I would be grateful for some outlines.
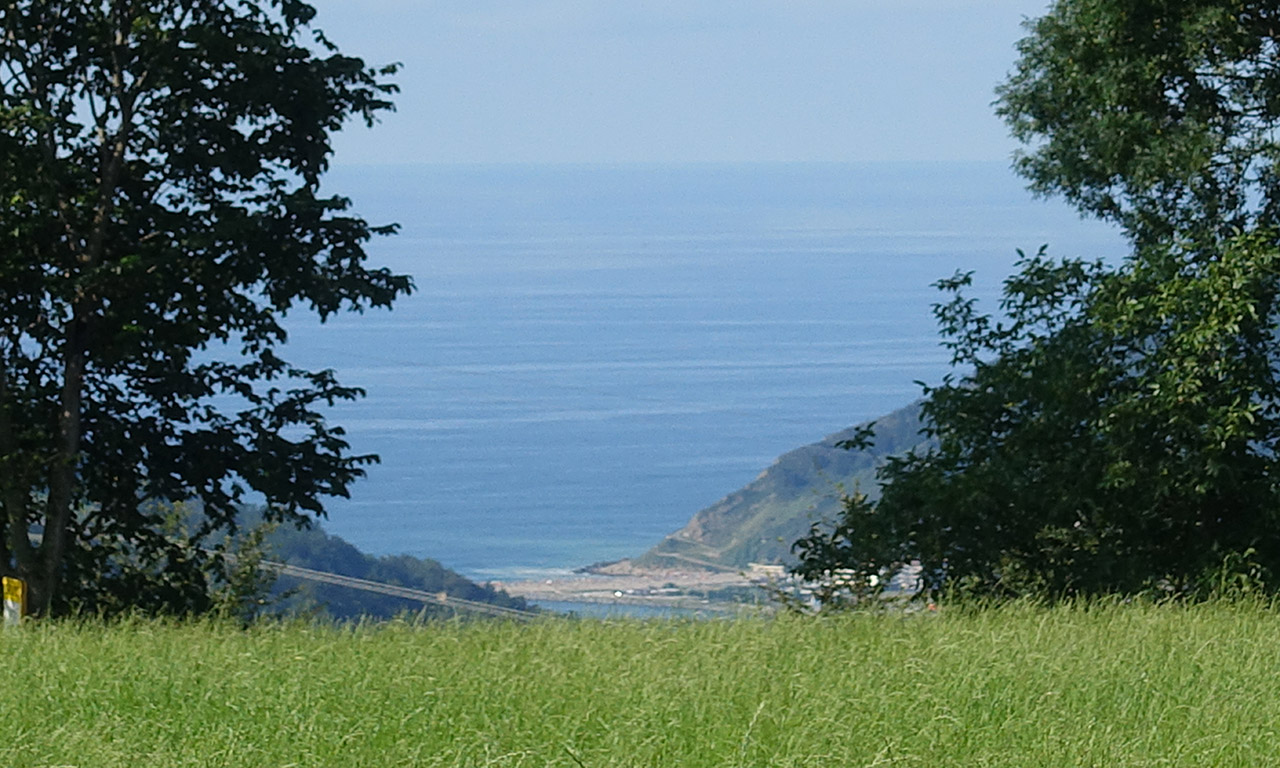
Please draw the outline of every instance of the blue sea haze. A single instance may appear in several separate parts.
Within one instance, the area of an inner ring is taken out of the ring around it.
[[[370,552],[433,557],[475,579],[539,577],[642,552],[707,505],[748,482],[783,452],[906,404],[919,395],[917,380],[936,383],[948,368],[930,309],[941,296],[930,284],[959,270],[975,270],[975,292],[993,312],[1000,281],[1010,271],[1018,249],[1114,259],[1125,252],[1120,236],[1103,224],[1082,221],[1064,204],[1034,200],[1000,164],[801,164],[673,166],[422,166],[338,168],[329,183],[372,223],[400,222],[400,235],[371,242],[372,261],[413,275],[417,289],[392,310],[342,316],[326,324],[293,320],[288,356],[302,365],[335,368],[342,382],[367,388],[368,398],[333,409],[332,420],[346,427],[354,451],[383,457],[347,499],[331,502],[328,529]]]

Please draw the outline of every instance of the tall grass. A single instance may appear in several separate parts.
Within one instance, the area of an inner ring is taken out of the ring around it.
[[[1256,766],[1280,764],[1280,614],[1256,605],[1221,603],[1201,606],[1015,607],[916,615],[673,622],[547,620],[528,625],[476,622],[415,627],[397,624],[344,629],[297,625],[267,626],[245,631],[217,624],[132,621],[112,626],[68,623],[34,626],[0,635],[6,665],[0,676],[0,766],[43,766],[689,766]]]

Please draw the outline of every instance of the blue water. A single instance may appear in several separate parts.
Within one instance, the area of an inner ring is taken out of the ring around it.
[[[1065,205],[1034,201],[1001,165],[803,165],[660,167],[450,167],[350,168],[334,171],[331,188],[355,199],[357,212],[376,223],[399,221],[403,232],[370,245],[373,261],[414,275],[418,290],[393,310],[340,318],[323,326],[300,319],[292,322],[291,358],[302,364],[337,369],[343,382],[367,388],[365,400],[335,409],[333,420],[347,427],[354,450],[383,456],[348,500],[332,502],[328,529],[368,551],[433,557],[475,579],[536,577],[642,552],[702,508],[749,481],[781,453],[905,404],[919,395],[914,380],[937,381],[947,368],[929,308],[940,296],[929,284],[960,269],[977,270],[976,295],[992,298],[1020,248],[1034,250],[1047,241],[1061,254],[1115,257],[1124,252],[1118,235],[1100,224],[1080,221]]]

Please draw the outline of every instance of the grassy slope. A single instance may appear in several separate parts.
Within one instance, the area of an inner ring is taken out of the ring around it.
[[[986,612],[737,622],[652,623],[551,620],[524,626],[478,623],[327,629],[292,626],[241,631],[213,625],[40,626],[0,636],[8,664],[0,676],[0,764],[8,766],[482,766],[928,766],[1251,766],[1280,764],[1274,724],[1280,721],[1280,655],[1274,651],[1280,616],[1259,608],[1219,604],[1192,608],[1136,606],[1085,610],[1014,607]]]
[[[666,567],[689,565],[736,570],[752,562],[771,563],[790,562],[790,544],[805,535],[814,521],[834,519],[839,513],[842,494],[857,489],[874,496],[878,489],[874,474],[876,466],[886,456],[905,451],[921,443],[918,403],[877,419],[876,443],[869,452],[853,452],[833,447],[836,442],[853,437],[854,427],[784,454],[751,483],[696,514],[685,527],[671,535],[633,562],[642,567]]]

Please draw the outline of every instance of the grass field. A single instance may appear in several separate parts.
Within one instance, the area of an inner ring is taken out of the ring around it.
[[[765,620],[665,622],[548,620],[527,625],[481,622],[340,629],[291,625],[240,629],[209,623],[54,624],[0,634],[5,663],[0,690],[0,766],[378,766],[1061,766],[1280,766],[1280,613],[1251,605],[1218,604],[1192,607],[1007,608],[932,614]]]

